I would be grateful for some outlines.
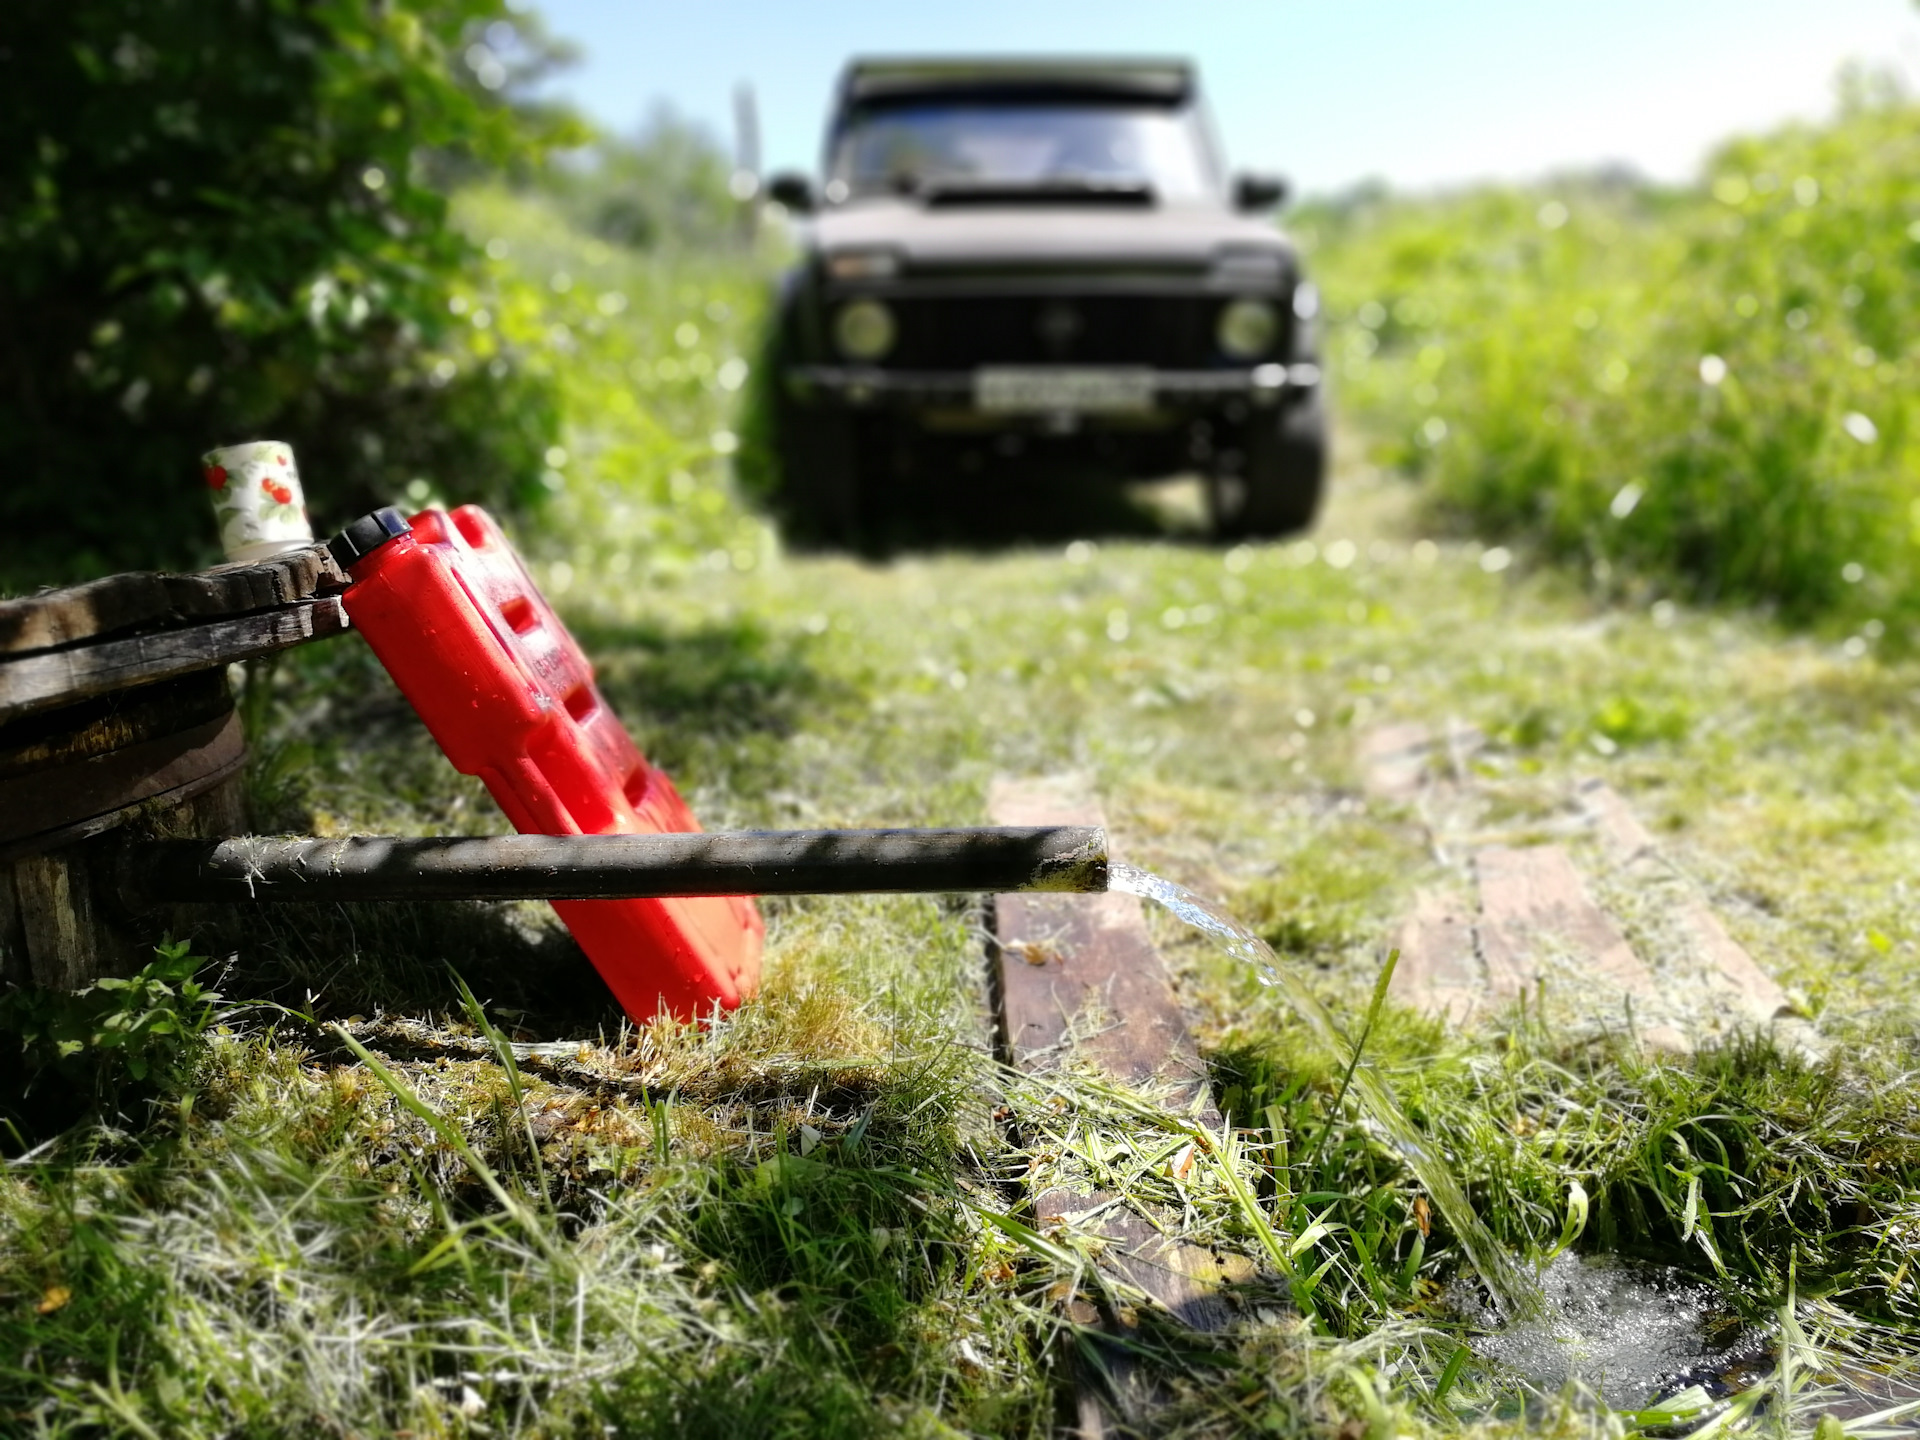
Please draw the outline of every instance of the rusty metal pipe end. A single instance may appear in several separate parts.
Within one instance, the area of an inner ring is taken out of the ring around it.
[[[1043,857],[1027,883],[1017,887],[1020,892],[1098,893],[1108,890],[1109,876],[1108,840],[1104,828],[1088,827],[1084,838],[1077,845]]]

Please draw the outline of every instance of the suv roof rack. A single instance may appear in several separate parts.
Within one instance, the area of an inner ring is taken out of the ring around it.
[[[1139,100],[1172,105],[1190,101],[1195,91],[1195,71],[1188,61],[1173,58],[1003,57],[854,58],[843,71],[840,88],[842,106],[930,96],[1081,96]]]

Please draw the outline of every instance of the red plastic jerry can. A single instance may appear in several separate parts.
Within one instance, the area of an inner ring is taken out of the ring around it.
[[[591,664],[534,584],[498,525],[479,506],[444,511],[429,509],[407,520],[391,508],[361,518],[333,539],[329,548],[353,582],[342,598],[346,611],[456,769],[480,777],[518,832],[549,835],[696,832],[701,828],[664,773],[648,764],[595,687]],[[553,907],[633,1020],[644,1024],[664,1012],[683,1019],[737,1005],[756,990],[764,926],[754,901],[739,897],[556,901]]]

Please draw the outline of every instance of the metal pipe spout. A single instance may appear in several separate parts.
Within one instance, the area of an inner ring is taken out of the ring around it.
[[[1108,859],[1105,831],[1097,827],[1047,826],[1007,828],[837,830],[585,836],[270,838],[147,841],[128,845],[121,862],[121,894],[135,908],[178,902],[370,901],[659,898],[731,895],[1060,891],[1097,892],[1107,889]]]

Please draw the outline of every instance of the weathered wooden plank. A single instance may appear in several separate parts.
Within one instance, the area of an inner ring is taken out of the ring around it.
[[[1479,785],[1469,763],[1486,739],[1474,729],[1450,721],[1443,740],[1424,736],[1418,723],[1382,727],[1362,738],[1357,753],[1370,794],[1390,800],[1414,799],[1437,858],[1451,869],[1465,865],[1477,878],[1478,912],[1447,902],[1441,892],[1422,892],[1395,939],[1403,955],[1393,983],[1396,998],[1427,1013],[1465,1024],[1531,990],[1552,958],[1575,966],[1596,983],[1571,998],[1584,1023],[1598,1020],[1629,1001],[1641,1042],[1658,1049],[1685,1050],[1732,1019],[1767,1024],[1791,1011],[1787,996],[1731,937],[1695,884],[1661,852],[1657,839],[1626,801],[1602,781],[1587,781],[1576,792],[1607,866],[1609,887],[1630,886],[1645,954],[1638,953],[1592,897],[1569,856],[1557,847],[1512,848],[1484,844]],[[1796,1033],[1795,1043],[1811,1051],[1816,1042]]]
[[[1361,768],[1362,785],[1371,800],[1408,807],[1417,813],[1435,858],[1452,868],[1466,858],[1457,847],[1466,845],[1483,807],[1473,779],[1472,760],[1488,744],[1481,730],[1452,717],[1434,726],[1418,720],[1382,725],[1361,735],[1356,756]]]
[[[1658,1010],[1660,996],[1653,975],[1612,921],[1593,901],[1569,856],[1558,845],[1515,848],[1489,845],[1474,855],[1482,911],[1477,929],[1480,955],[1487,971],[1489,992],[1498,1000],[1509,1000],[1526,992],[1544,975],[1546,961],[1557,958],[1600,986],[1599,995]],[[1638,1026],[1638,1039],[1650,1048],[1680,1053],[1692,1048],[1689,1039],[1675,1027],[1656,1021]]]
[[[225,683],[224,666],[340,631],[347,623],[338,595],[346,579],[317,545],[256,564],[222,566],[197,575],[128,574],[0,603],[0,979],[70,990],[136,964],[153,938],[126,924],[111,888],[118,878],[110,840],[87,840],[100,831],[136,818],[150,832],[201,835],[242,829],[244,804],[236,777],[245,757],[244,738]]]
[[[264,655],[337,633],[349,626],[338,597],[324,598],[255,614],[76,647],[24,655],[0,663],[0,721],[69,704],[97,695]]]
[[[1757,964],[1747,950],[1731,936],[1706,900],[1696,896],[1680,901],[1674,916],[1692,951],[1733,992],[1741,1018],[1751,1024],[1765,1026],[1778,1019],[1797,1016],[1797,1011],[1783,988]]]
[[[1093,896],[1026,894],[996,897],[995,975],[1003,1045],[1010,1064],[1042,1074],[1071,1056],[1093,1060],[1111,1078],[1130,1085],[1174,1086],[1173,1103],[1215,1131],[1223,1125],[1207,1086],[1206,1072],[1136,897],[1112,893]],[[1225,1327],[1232,1314],[1218,1293],[1221,1265],[1209,1251],[1169,1238],[1178,1231],[1177,1217],[1139,1210],[1107,1192],[1051,1187],[1033,1197],[1033,1211],[1042,1228],[1070,1228],[1102,1241],[1099,1264],[1107,1280],[1149,1297],[1176,1320],[1202,1333]],[[1037,781],[996,780],[989,802],[992,820],[1001,825],[1105,825],[1086,781],[1071,776]],[[1108,1409],[1107,1395],[1133,1418],[1157,1402],[1152,1384],[1141,1377],[1124,1346],[1103,1351],[1099,1377],[1084,1376],[1077,1395],[1078,1429],[1083,1437],[1105,1437],[1131,1422]],[[1101,1321],[1110,1335],[1123,1335],[1128,1322],[1111,1310]]]
[[[996,926],[1002,941],[1001,977],[1003,1019],[1008,1056],[1018,1068],[1040,1070],[1071,1050],[1091,1058],[1116,1079],[1135,1086],[1168,1080],[1197,1095],[1205,1077],[1161,960],[1148,938],[1137,898],[1112,893],[1077,897],[1037,894],[1001,895],[996,902]]]
[[[1472,914],[1457,896],[1436,887],[1417,891],[1413,908],[1394,940],[1400,955],[1389,990],[1395,1000],[1425,1014],[1465,1025],[1479,1014],[1489,994],[1478,955]]]
[[[1479,727],[1451,716],[1446,725],[1444,739],[1448,763],[1456,779],[1464,779],[1470,762],[1487,748],[1489,742],[1485,733]]]
[[[0,982],[68,989],[79,988],[105,976],[127,974],[151,958],[151,945],[163,934],[190,935],[204,918],[204,912],[185,904],[170,904],[147,916],[131,916],[118,899],[122,835],[108,833],[57,848],[0,856]],[[213,782],[154,797],[128,812],[143,835],[186,838],[234,833],[245,828],[245,791],[237,771]]]
[[[1605,782],[1594,781],[1580,787],[1579,804],[1593,821],[1602,852],[1611,864],[1630,870],[1649,888],[1661,892],[1666,902],[1666,913],[1686,952],[1683,958],[1726,991],[1738,1020],[1761,1027],[1795,1013],[1789,997],[1727,930],[1699,888],[1668,862],[1651,832],[1641,823],[1629,802]]]
[[[996,898],[996,930],[1000,941],[999,980],[1005,1043],[1009,1059],[1018,1069],[1043,1070],[1073,1046],[1123,1084],[1175,1083],[1191,1101],[1204,1094],[1206,1074],[1159,952],[1152,945],[1138,897],[1109,891],[1094,895],[1004,894]],[[1067,815],[1100,816],[1100,807],[1090,797],[1076,800],[1058,784],[1023,786],[996,781],[990,800],[990,817],[1000,825],[1100,825],[1103,821],[1044,818]],[[1219,1124],[1209,1100],[1207,1124]]]
[[[172,612],[161,575],[149,572],[108,576],[91,582],[0,602],[0,654],[19,653],[55,647],[165,619]]]
[[[195,574],[131,572],[0,602],[0,656],[24,654],[76,644],[133,630],[165,628],[185,621],[233,616],[337,593],[348,582],[323,546],[316,545],[262,562],[225,565]]]
[[[295,603],[342,591],[348,582],[324,545],[314,545],[264,561],[217,566],[194,574],[170,574],[163,577],[175,612],[182,617],[213,618]]]
[[[0,792],[9,778],[112,753],[220,716],[234,708],[225,668],[215,668],[170,680],[97,697],[0,724]]]
[[[80,847],[17,858],[11,865],[31,981],[38,986],[70,990],[82,987],[102,975],[126,969],[124,949],[100,913],[91,857]]]
[[[1102,1262],[1118,1280],[1158,1301],[1171,1315],[1190,1328],[1202,1332],[1218,1331],[1230,1321],[1232,1312],[1217,1292],[1223,1269],[1211,1251],[1174,1240],[1114,1195],[1100,1190],[1082,1192],[1054,1186],[1033,1197],[1034,1212],[1042,1228],[1083,1225],[1108,1243]],[[1155,1212],[1164,1226],[1175,1218]]]
[[[1487,967],[1489,987],[1502,1000],[1521,994],[1536,980],[1543,951],[1556,947],[1590,974],[1632,996],[1650,998],[1655,992],[1653,977],[1607,915],[1594,904],[1568,854],[1558,846],[1517,847],[1489,846],[1475,853],[1475,866],[1480,898],[1480,950]]]
[[[1431,728],[1422,722],[1403,722],[1379,726],[1363,735],[1358,749],[1363,785],[1369,794],[1382,799],[1403,799],[1417,792],[1426,778],[1427,758],[1433,743]]]
[[[1644,859],[1655,859],[1658,855],[1658,843],[1624,798],[1602,781],[1590,781],[1579,787],[1577,793],[1581,808],[1594,822],[1603,855],[1614,866],[1627,866]]]
[[[0,985],[21,986],[31,983],[31,970],[15,887],[14,875],[10,866],[0,865]]]
[[[237,712],[232,711],[181,731],[76,762],[0,780],[0,860],[30,850],[50,849],[108,829],[145,806],[183,802],[223,782],[241,768],[246,758],[244,730]]]

